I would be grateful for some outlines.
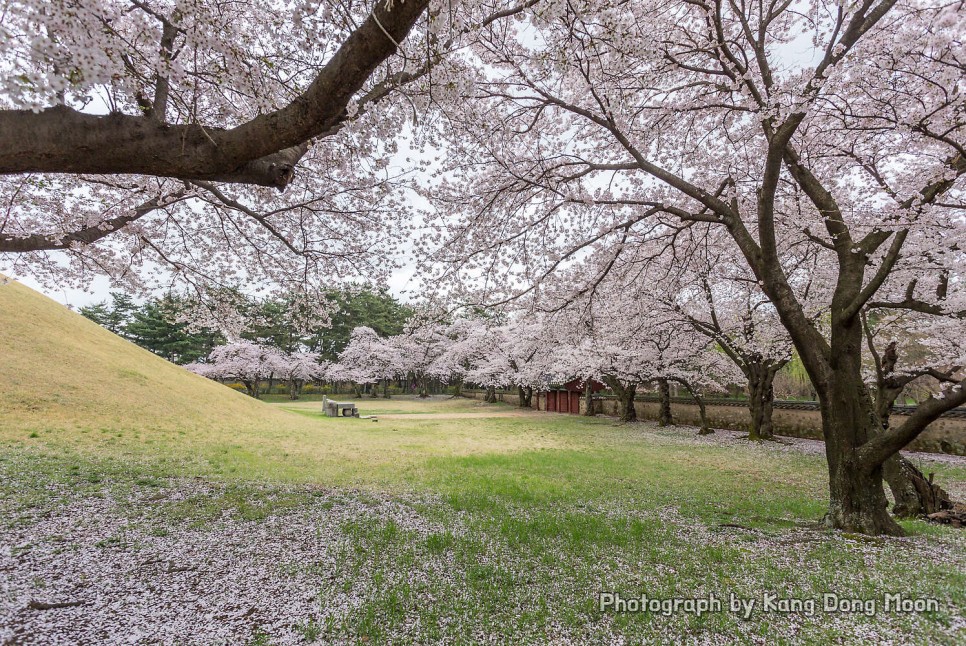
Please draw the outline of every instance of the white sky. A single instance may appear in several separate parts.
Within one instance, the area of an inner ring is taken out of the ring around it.
[[[8,270],[4,271],[4,260],[0,256],[0,271],[28,286],[63,304],[76,308],[109,299],[111,288],[109,280],[104,277],[97,277],[86,290],[66,288],[43,284],[29,276],[17,276]],[[804,33],[794,38],[777,52],[778,58],[793,68],[813,64],[815,58],[821,53],[811,44],[811,34]],[[402,300],[411,300],[411,296],[406,293],[418,287],[412,279],[416,269],[415,265],[411,262],[392,274],[385,284],[391,293]],[[412,148],[410,144],[412,134],[408,128],[399,136],[398,151],[394,157],[399,161],[393,166],[402,167],[412,167],[404,158],[421,158],[426,154]],[[108,107],[102,97],[95,95],[95,99],[84,108],[85,112],[104,114],[108,112]],[[412,196],[419,201],[424,201],[417,196]],[[406,245],[406,249],[411,249],[410,245]]]
[[[94,279],[87,289],[79,289],[42,283],[29,275],[21,275],[11,270],[9,264],[4,262],[4,257],[0,253],[0,274],[10,277],[27,286],[40,292],[58,302],[74,309],[104,301],[109,300],[112,289],[110,281],[107,277],[99,276]],[[392,273],[385,284],[391,294],[405,302],[413,300],[413,295],[409,293],[417,287],[416,283],[412,279],[416,270],[415,264],[412,261]],[[397,162],[392,165],[394,171],[412,167],[413,163],[407,163],[406,158],[418,158],[424,155],[410,146],[411,134],[407,128],[398,141],[398,151],[393,157]],[[417,202],[425,210],[429,210],[429,203],[421,196],[410,193],[409,198]],[[87,110],[95,113],[106,112],[106,106],[95,106]],[[401,251],[406,252],[413,250],[411,244],[406,244]],[[51,256],[56,256],[58,252],[51,252]],[[110,238],[104,240],[109,244]],[[411,253],[405,256],[411,258]]]
[[[16,276],[9,272],[1,272],[6,275],[62,304],[75,309],[110,299],[111,286],[107,277],[97,277],[90,287],[90,291],[70,288],[59,288],[55,286],[45,285],[28,276]],[[404,301],[412,300],[406,293],[415,287],[411,280],[415,267],[405,267],[391,274],[386,284],[391,294]]]

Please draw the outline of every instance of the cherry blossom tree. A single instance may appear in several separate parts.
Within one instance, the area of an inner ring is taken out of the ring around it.
[[[622,421],[634,421],[637,417],[634,401],[639,386],[655,385],[659,394],[659,425],[673,425],[670,406],[670,383],[679,384],[691,394],[699,407],[702,433],[710,433],[702,392],[708,389],[719,389],[738,378],[737,370],[722,353],[716,351],[712,340],[700,333],[672,309],[665,306],[646,290],[636,289],[622,280],[627,276],[620,272],[612,272],[592,288],[553,306],[556,310],[554,330],[569,330],[567,342],[558,344],[557,367],[569,377],[602,380],[617,395],[619,416]],[[598,273],[589,258],[590,273]],[[567,294],[563,289],[555,297]],[[566,283],[573,282],[570,274]]]
[[[399,176],[419,165],[398,166],[396,139],[408,122],[447,92],[445,60],[472,40],[477,29],[508,19],[533,2],[443,3],[427,12],[431,0],[369,0],[364,3],[244,0],[230,3],[176,2],[169,0],[15,0],[4,5],[0,44],[0,264],[12,275],[32,275],[45,283],[86,287],[94,276],[105,274],[118,286],[145,292],[161,284],[188,283],[207,296],[212,288],[260,283],[291,289],[347,278],[377,281],[391,269],[396,242],[406,237],[408,201],[394,188]]]
[[[715,1],[612,3],[592,1],[540,4],[513,28],[485,33],[475,50],[482,64],[464,68],[478,89],[473,99],[451,104],[435,125],[451,144],[450,163],[428,190],[439,210],[462,216],[464,225],[440,232],[442,244],[431,248],[442,278],[463,279],[482,270],[494,301],[521,296],[592,248],[624,249],[643,238],[665,238],[667,253],[676,254],[678,238],[719,229],[741,256],[793,342],[820,400],[829,473],[829,527],[872,534],[902,534],[888,512],[882,481],[883,464],[947,410],[966,402],[963,372],[950,373],[900,426],[884,428],[863,376],[863,309],[911,311],[942,321],[941,329],[958,330],[964,315],[962,193],[966,163],[962,38],[966,17],[957,3],[898,0],[863,0],[847,5],[822,0],[806,6],[760,2],[738,4]],[[824,303],[790,272],[782,255],[791,248],[807,248],[818,257]],[[934,367],[957,366],[958,351],[937,342]],[[816,319],[814,306],[828,313]]]
[[[931,393],[942,393],[943,386],[956,385],[963,372],[966,356],[963,351],[964,333],[962,322],[954,319],[921,314],[915,311],[886,309],[879,311],[874,302],[861,315],[868,351],[866,377],[878,419],[884,430],[891,428],[891,410],[897,399],[915,388]],[[883,474],[892,492],[894,501],[893,512],[899,517],[914,517],[929,514],[954,506],[948,493],[926,476],[911,462],[898,454],[883,463]]]
[[[468,376],[483,359],[486,349],[493,342],[486,322],[478,317],[464,317],[460,316],[447,325],[442,333],[446,338],[440,339],[441,347],[429,370],[432,375],[455,384],[454,398],[461,396],[463,386],[465,381],[486,385],[484,381]]]
[[[321,361],[318,353],[299,351],[283,354],[281,358],[281,374],[288,382],[289,396],[290,400],[297,400],[300,396],[305,383],[325,377],[327,365]]]
[[[489,381],[502,387],[516,387],[519,408],[532,408],[534,389],[545,384],[551,374],[559,369],[553,349],[554,339],[553,330],[538,317],[516,312],[509,321],[492,329],[486,355],[476,369],[489,377],[482,379],[474,375],[473,380],[480,379],[480,384]]]
[[[275,348],[248,341],[239,341],[216,347],[210,354],[207,362],[190,364],[185,367],[195,373],[215,380],[237,380],[244,385],[249,395],[255,398],[260,398],[260,382],[274,375],[290,374],[285,356]]]
[[[357,385],[376,384],[380,381],[384,383],[383,396],[389,399],[388,383],[390,379],[406,374],[408,367],[404,362],[403,356],[396,345],[392,340],[380,337],[373,329],[365,326],[358,326],[351,333],[349,343],[340,354],[338,363],[330,367],[327,374],[330,379],[351,382]],[[357,387],[356,396],[361,397],[363,392]],[[372,394],[377,396],[374,388]]]
[[[390,342],[401,357],[401,361],[417,390],[419,397],[425,398],[430,396],[430,380],[434,378],[448,379],[450,373],[446,370],[442,370],[439,361],[451,339],[446,336],[447,325],[439,322],[438,317],[427,311],[417,313],[407,325],[403,333],[389,338]]]
[[[94,274],[106,273],[117,282],[138,289],[163,265],[182,281],[224,285],[256,275],[263,280],[296,284],[296,280],[370,271],[377,257],[361,252],[386,239],[374,225],[398,209],[387,203],[386,147],[377,144],[401,123],[393,112],[381,121],[359,122],[369,105],[383,100],[410,77],[399,65],[398,47],[429,3],[425,0],[378,2],[371,7],[299,2],[178,3],[150,1],[89,0],[84,2],[12,2],[4,11],[0,101],[0,196],[7,212],[0,227],[0,253],[25,254],[9,260],[9,270],[52,282],[65,276],[84,286]],[[307,172],[294,173],[300,163]]]
[[[644,269],[646,275],[658,282],[648,282],[650,294],[656,305],[674,312],[701,334],[712,340],[743,374],[746,385],[750,418],[749,439],[772,439],[774,432],[772,418],[775,376],[792,359],[792,341],[782,325],[774,308],[740,258],[735,258],[734,249],[728,244],[703,245],[688,257],[687,262],[679,263],[670,271],[649,266]],[[804,280],[814,282],[818,273],[815,253],[808,253],[805,258],[797,258],[791,250],[783,256],[787,274],[802,276]],[[813,319],[820,317],[825,310],[811,307]],[[817,290],[811,287],[801,290],[814,296]]]

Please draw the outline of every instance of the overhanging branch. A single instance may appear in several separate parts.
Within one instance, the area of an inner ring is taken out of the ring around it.
[[[129,213],[71,232],[57,235],[33,234],[23,237],[18,237],[7,234],[0,234],[0,253],[24,253],[40,251],[50,251],[67,249],[77,244],[86,245],[97,241],[136,221],[154,211],[180,200],[185,195],[184,190],[164,197],[159,196],[144,202]]]
[[[346,39],[306,91],[286,106],[228,130],[195,124],[171,125],[147,117],[116,114],[101,116],[82,113],[61,105],[37,113],[27,110],[0,110],[0,174],[32,172],[59,173],[136,174],[185,179],[244,183],[284,188],[291,179],[295,165],[304,154],[311,139],[331,130],[337,124],[347,118],[346,106],[375,70],[396,51],[430,1],[410,0],[389,3],[379,0],[367,20]]]
[[[966,403],[966,380],[961,380],[953,387],[945,391],[942,398],[931,397],[919,405],[914,413],[900,426],[892,430],[875,436],[858,450],[858,457],[865,468],[874,468],[880,465],[918,436],[931,422],[937,419],[944,413]]]

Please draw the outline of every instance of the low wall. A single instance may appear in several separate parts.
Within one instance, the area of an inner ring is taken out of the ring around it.
[[[939,418],[907,446],[907,450],[966,455],[966,419],[955,417]],[[821,418],[818,410],[793,410],[780,408],[773,411],[773,421],[776,434],[794,437],[822,439]],[[748,429],[750,422],[750,414],[747,407],[708,404],[705,409],[711,427],[743,431]],[[699,426],[700,418],[698,405],[672,401],[672,415],[676,423]],[[635,401],[635,407],[639,418],[653,420],[658,419],[658,403],[650,401]],[[617,400],[611,396],[594,399],[599,411],[606,416],[617,416]],[[499,400],[515,406],[519,404],[519,396],[514,392],[496,393]],[[901,425],[908,416],[895,412],[891,417],[892,425]],[[477,399],[483,399],[485,392],[465,390],[464,395]],[[581,395],[580,404],[581,413],[585,411],[585,399]],[[533,401],[536,407],[537,396],[535,392]],[[539,406],[543,408],[543,398]]]

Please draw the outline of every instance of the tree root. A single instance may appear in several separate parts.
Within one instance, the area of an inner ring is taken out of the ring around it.
[[[891,490],[895,501],[893,512],[896,516],[908,518],[926,516],[955,508],[954,503],[947,492],[934,482],[932,472],[927,476],[908,460],[897,454],[883,465],[883,475]]]
[[[955,528],[962,528],[966,527],[966,505],[957,504],[955,508],[941,511],[926,515],[925,519],[930,522],[942,524],[947,524]]]
[[[77,600],[78,601],[55,602],[45,602],[32,599],[28,602],[27,607],[28,609],[37,610],[47,610],[64,608],[75,607],[84,605],[88,602]]]

